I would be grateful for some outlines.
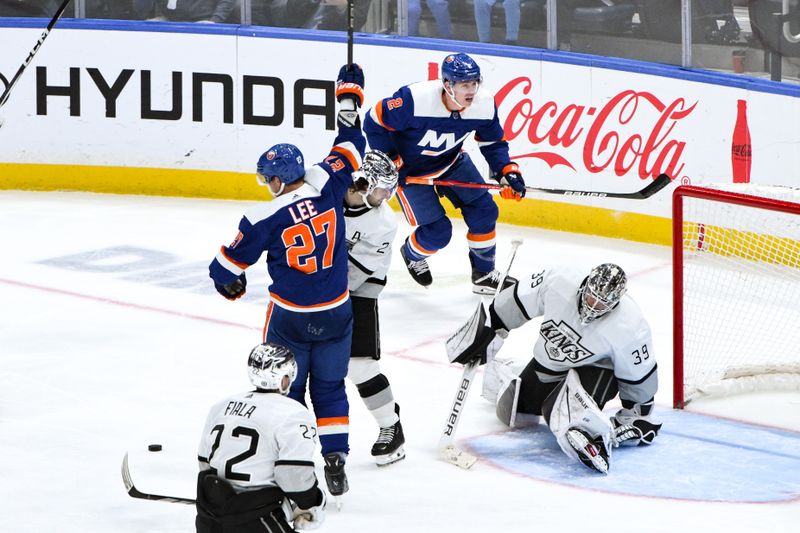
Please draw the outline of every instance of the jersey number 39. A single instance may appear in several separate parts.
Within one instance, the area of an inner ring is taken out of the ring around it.
[[[314,236],[325,236],[325,248],[322,258],[322,264],[321,269],[326,269],[331,267],[333,263],[333,254],[336,237],[336,210],[332,208],[305,221],[286,228],[282,233],[282,241],[286,248],[286,258],[289,266],[306,274],[313,274],[319,270],[318,259],[314,254],[316,247]]]

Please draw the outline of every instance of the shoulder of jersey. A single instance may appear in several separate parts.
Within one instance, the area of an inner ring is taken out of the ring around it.
[[[244,216],[254,225],[267,219],[282,209],[302,198],[318,196],[320,191],[329,177],[325,170],[315,165],[313,167],[306,169],[306,174],[304,178],[306,182],[303,186],[289,193],[285,194],[266,202],[262,202],[250,208],[246,211]]]
[[[446,118],[450,116],[450,111],[448,111],[442,101],[442,85],[440,80],[432,80],[414,83],[406,87],[413,100],[415,116],[436,117]]]
[[[463,119],[488,120],[492,120],[495,115],[495,103],[493,94],[483,86],[481,86],[478,91],[472,105],[461,113]]]

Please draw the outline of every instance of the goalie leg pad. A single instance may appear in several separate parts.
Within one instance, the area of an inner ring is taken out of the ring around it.
[[[605,454],[605,471],[607,472],[612,442],[611,438],[613,429],[609,419],[604,416],[591,396],[583,387],[575,369],[570,369],[565,380],[551,395],[544,404],[552,404],[549,414],[545,413],[550,429],[555,436],[559,445],[567,456],[586,464],[587,454],[594,457],[592,453]],[[589,444],[593,449],[586,448]],[[578,433],[582,434],[583,438],[579,437]],[[601,471],[597,466],[591,466]]]
[[[511,366],[513,362],[512,360],[495,359],[486,364],[483,375],[481,396],[491,403],[496,404],[501,391],[513,378],[517,377]]]
[[[509,380],[504,383],[497,398],[496,409],[496,415],[499,420],[511,428],[515,427],[521,380],[518,376],[514,376]]]

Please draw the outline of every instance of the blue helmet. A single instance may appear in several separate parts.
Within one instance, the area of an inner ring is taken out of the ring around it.
[[[475,80],[481,81],[481,73],[478,64],[468,55],[464,53],[449,54],[443,61],[441,68],[442,78],[443,81],[450,81],[451,83]]]
[[[281,143],[273,146],[261,155],[257,164],[257,172],[267,182],[273,177],[278,177],[281,182],[285,184],[290,184],[304,177],[305,173],[304,162],[303,156],[300,150],[294,145],[286,143]]]

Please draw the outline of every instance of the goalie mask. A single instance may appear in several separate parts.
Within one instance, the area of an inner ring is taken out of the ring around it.
[[[353,175],[355,181],[364,180],[366,184],[366,190],[363,189],[363,183],[356,185],[366,205],[370,207],[376,207],[384,201],[389,200],[396,190],[398,182],[398,170],[394,162],[383,152],[376,150],[370,150],[364,156],[362,165]]]
[[[287,394],[292,383],[297,375],[297,364],[293,354],[288,348],[268,343],[264,343],[253,348],[248,359],[248,375],[252,384],[259,389],[278,392],[283,395]]]
[[[578,308],[581,321],[584,326],[604,315],[616,307],[627,290],[627,280],[625,272],[616,264],[606,263],[593,268],[589,275],[585,278],[578,291]]]

